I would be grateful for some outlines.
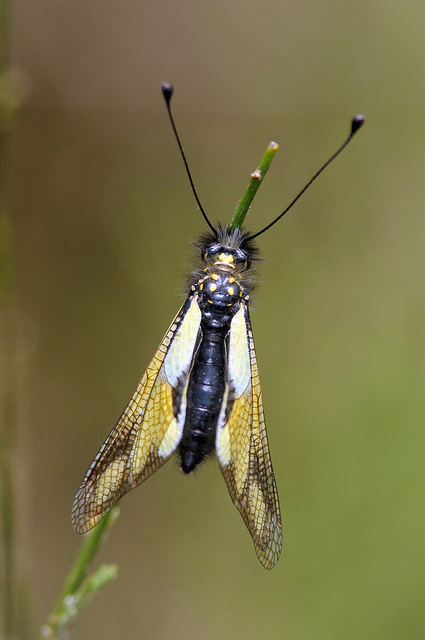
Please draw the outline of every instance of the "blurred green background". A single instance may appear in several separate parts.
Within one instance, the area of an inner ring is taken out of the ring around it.
[[[425,638],[424,311],[425,171],[425,6],[417,2],[337,2],[332,0],[192,2],[19,1],[12,6],[12,61],[27,89],[27,98],[9,133],[6,170],[7,208],[13,236],[16,295],[12,322],[18,341],[16,388],[19,433],[16,462],[21,563],[29,570],[35,625],[42,625],[81,542],[70,523],[71,502],[84,473],[127,402],[181,302],[192,250],[189,243],[206,228],[190,191],[159,90],[164,79],[175,84],[174,113],[203,206],[213,221],[227,221],[270,139],[281,146],[247,220],[248,229],[259,230],[275,217],[346,137],[352,115],[364,112],[367,122],[354,141],[274,230],[260,238],[264,262],[252,315],[272,457],[280,495],[284,526],[284,553],[273,572],[263,570],[214,460],[189,479],[182,477],[174,459],[121,503],[121,514],[99,558],[119,563],[120,575],[79,618],[72,636],[79,639],[228,640],[413,640]]]

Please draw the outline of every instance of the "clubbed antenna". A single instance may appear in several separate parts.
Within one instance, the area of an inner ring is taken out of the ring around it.
[[[185,167],[195,199],[204,218],[211,230],[215,233],[215,229],[208,218],[203,208],[197,193],[189,168],[183,148],[176,128],[171,110],[171,100],[174,89],[172,85],[167,82],[162,82],[162,92],[166,103],[167,109],[172,127],[179,147],[180,152],[184,162]]]
[[[365,117],[359,114],[353,117],[351,124],[351,130],[349,136],[341,146],[322,166],[310,180],[284,211],[268,225],[258,232],[249,237],[252,239],[255,238],[262,234],[269,229],[283,217],[287,213],[327,166],[334,160],[349,143],[355,134],[361,127],[364,123]]]

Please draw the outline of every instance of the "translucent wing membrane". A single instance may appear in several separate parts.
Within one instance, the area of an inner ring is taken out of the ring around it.
[[[81,484],[74,501],[72,511],[72,522],[76,532],[83,533],[94,527],[121,496],[141,483],[169,459],[181,439],[184,417],[177,419],[173,411],[173,388],[179,384],[184,389],[198,334],[201,314],[195,296],[188,298],[170,327],[130,401],[118,422],[100,449]]]
[[[232,499],[239,511],[253,539],[257,555],[263,566],[268,569],[273,568],[280,556],[282,544],[282,534],[279,502],[269,450],[264,417],[258,369],[251,327],[247,308],[242,302],[241,309],[232,321],[229,342],[229,387],[228,394],[235,398],[227,419],[223,410],[217,433],[217,456]]]
[[[94,459],[76,495],[72,510],[73,527],[80,533],[88,532],[124,494],[141,483],[169,459],[181,440],[186,412],[186,396],[189,376],[200,331],[201,315],[196,294],[188,298],[173,322],[121,417]],[[227,384],[217,425],[216,444],[217,457],[232,499],[239,511],[253,539],[258,558],[265,568],[270,569],[275,565],[281,552],[282,536],[279,503],[270,456],[265,426],[260,385],[254,345],[247,306],[241,301],[240,309],[232,319],[228,343]]]

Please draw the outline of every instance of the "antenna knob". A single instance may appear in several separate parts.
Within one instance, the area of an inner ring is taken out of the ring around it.
[[[166,101],[167,105],[169,105],[172,96],[174,91],[173,85],[171,83],[167,82],[163,82],[161,86],[163,95]]]

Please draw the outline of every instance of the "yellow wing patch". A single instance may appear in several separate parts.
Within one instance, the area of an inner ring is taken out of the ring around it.
[[[178,336],[188,313],[192,319],[192,352],[187,348],[186,353],[187,361],[191,361],[197,333],[193,328],[193,324],[200,315],[196,295],[189,302],[185,303],[170,327],[130,401],[118,422],[98,452],[79,488],[72,507],[72,522],[76,531],[80,533],[86,532],[96,525],[119,498],[146,479],[168,460],[180,441],[184,419],[177,420],[173,412],[173,387],[168,380],[165,372],[164,363],[171,341]],[[187,362],[181,359],[182,373]]]
[[[218,459],[232,499],[239,511],[252,537],[258,558],[265,568],[270,569],[275,565],[280,555],[282,546],[282,534],[279,502],[270,455],[266,431],[258,369],[253,338],[247,309],[244,309],[245,319],[243,326],[239,323],[230,328],[235,332],[231,339],[236,344],[247,346],[250,366],[250,380],[247,387],[239,397],[235,397],[231,411],[227,421],[217,433],[217,449]],[[230,345],[229,354],[229,369],[231,369],[232,349]],[[241,354],[241,348],[235,348],[234,353]]]

